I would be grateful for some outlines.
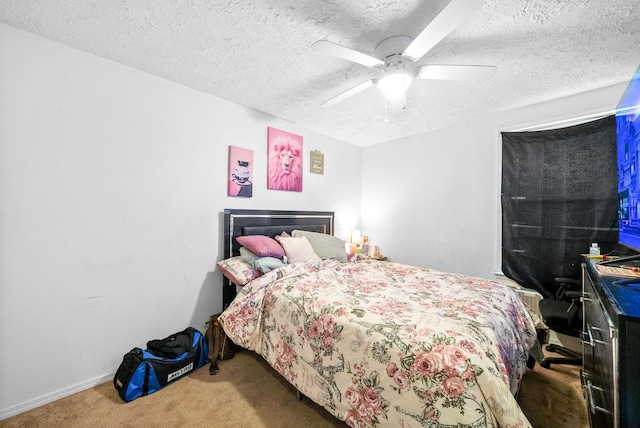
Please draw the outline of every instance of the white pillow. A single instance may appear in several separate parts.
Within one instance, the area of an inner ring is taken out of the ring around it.
[[[303,262],[309,262],[309,261],[318,263],[322,261],[315,252],[306,237],[283,237],[278,237],[278,241],[281,245],[284,248],[288,263]]]

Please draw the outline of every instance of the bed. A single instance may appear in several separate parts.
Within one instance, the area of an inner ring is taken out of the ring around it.
[[[342,242],[333,237],[333,212],[225,210],[225,260],[237,259],[248,251],[238,242],[282,235],[279,243],[288,250],[291,242],[302,243],[301,236],[311,245],[316,256],[290,262],[243,279],[225,273],[226,307],[220,319],[227,334],[237,345],[256,352],[300,392],[352,427],[530,427],[515,398],[536,336],[534,319],[515,291],[499,282],[375,259],[359,254],[349,259],[328,256],[327,242]]]

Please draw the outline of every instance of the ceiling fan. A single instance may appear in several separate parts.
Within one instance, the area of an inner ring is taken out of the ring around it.
[[[496,67],[479,65],[422,65],[412,71],[407,68],[410,64],[421,59],[424,55],[472,14],[481,8],[484,0],[451,0],[445,7],[422,31],[415,39],[408,36],[393,36],[379,43],[372,56],[325,40],[316,41],[311,47],[316,51],[326,53],[378,70],[380,76],[361,83],[343,92],[323,103],[322,106],[332,106],[376,84],[392,104],[400,102],[404,106],[405,92],[415,79],[424,79],[478,81],[489,79],[496,72]]]

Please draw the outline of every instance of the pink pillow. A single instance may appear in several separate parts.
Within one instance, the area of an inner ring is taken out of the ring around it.
[[[284,250],[278,242],[272,238],[262,235],[251,235],[249,236],[241,236],[236,238],[238,242],[247,249],[258,256],[263,257],[270,256],[268,257],[282,258],[285,254]]]

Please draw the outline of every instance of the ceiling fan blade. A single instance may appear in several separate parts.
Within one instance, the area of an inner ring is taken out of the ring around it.
[[[380,66],[384,64],[382,60],[343,46],[325,40],[321,40],[316,42],[312,45],[312,49],[316,50],[316,51],[325,53],[369,67],[373,67]]]
[[[323,107],[327,107],[335,105],[352,96],[372,86],[376,83],[374,80],[368,80],[334,97],[327,101],[322,104]]]
[[[403,56],[412,61],[417,61],[472,14],[481,8],[484,0],[451,0],[449,4],[431,21],[403,52]]]
[[[416,79],[423,79],[447,80],[466,81],[473,81],[477,82],[487,80],[493,76],[497,68],[494,66],[470,65],[426,65],[419,68],[416,73]]]

